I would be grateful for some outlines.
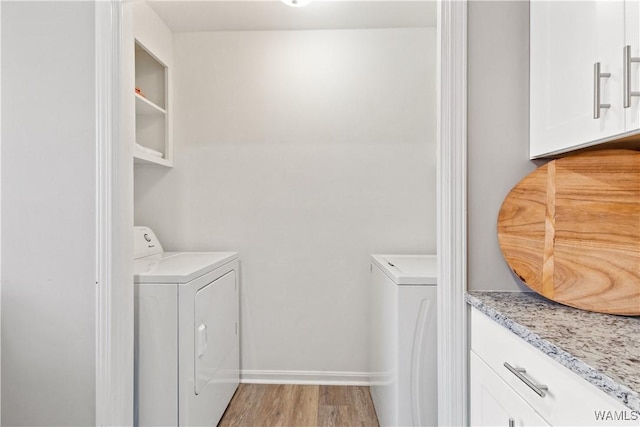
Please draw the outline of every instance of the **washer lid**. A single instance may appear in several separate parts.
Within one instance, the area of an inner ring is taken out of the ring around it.
[[[398,285],[437,285],[437,255],[371,255],[372,262],[382,270],[392,281]]]
[[[134,283],[161,283],[180,284],[189,282],[225,264],[238,258],[238,252],[167,252],[140,258],[134,260]]]

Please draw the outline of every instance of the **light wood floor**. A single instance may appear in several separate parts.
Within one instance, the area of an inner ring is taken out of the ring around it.
[[[324,426],[379,426],[368,387],[350,386],[285,385],[240,384],[230,404],[218,425],[222,427],[237,427],[276,426],[299,427]]]

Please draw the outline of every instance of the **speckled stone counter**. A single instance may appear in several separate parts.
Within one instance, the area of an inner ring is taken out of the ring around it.
[[[640,410],[640,317],[626,317],[588,312],[558,304],[534,293],[498,292],[470,292],[465,296],[468,303],[534,346],[561,364],[615,398],[633,410]]]

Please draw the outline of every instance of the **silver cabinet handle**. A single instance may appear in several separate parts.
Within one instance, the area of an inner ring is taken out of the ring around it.
[[[601,78],[607,78],[611,77],[611,73],[601,73],[600,71],[601,65],[599,61],[594,64],[594,96],[593,115],[594,119],[600,119],[600,110],[603,108],[609,108],[612,106],[609,104],[601,104],[600,99],[600,82]]]
[[[535,384],[531,381],[525,376],[526,370],[523,368],[515,368],[505,361],[503,365],[519,379],[523,382],[532,390],[541,397],[546,397],[546,391],[548,391],[548,387],[545,385],[539,385]]]
[[[513,418],[509,418],[508,422],[508,426],[511,427],[515,427],[515,420]]]
[[[624,108],[629,108],[631,105],[631,96],[640,96],[640,92],[631,90],[631,63],[636,62],[640,62],[640,57],[631,57],[631,47],[632,46],[628,45],[623,48],[623,104]]]

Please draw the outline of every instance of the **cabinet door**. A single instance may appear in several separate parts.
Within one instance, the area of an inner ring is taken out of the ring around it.
[[[598,142],[624,132],[624,109],[622,105],[622,47],[624,43],[624,1],[548,1],[531,1],[530,15],[530,154],[532,158],[566,151]],[[611,104],[611,108],[600,109],[600,118],[594,118],[594,105],[597,80],[600,84],[600,104]],[[611,73],[610,77],[595,78],[594,66],[597,61],[601,64],[601,73]]]
[[[625,45],[629,46],[629,51],[630,57],[640,58],[640,0],[627,0],[625,3]],[[629,106],[625,110],[625,118],[626,130],[630,132],[640,129],[640,96],[629,97]],[[627,63],[623,61],[623,67],[626,67],[629,74],[629,85],[626,89],[627,91],[640,92],[640,62],[631,62]],[[627,95],[623,91],[623,97]],[[624,57],[623,51],[620,56]]]
[[[549,426],[546,422],[518,395],[481,360],[472,350],[470,356],[470,425],[475,426],[502,426],[506,427],[525,426]]]

